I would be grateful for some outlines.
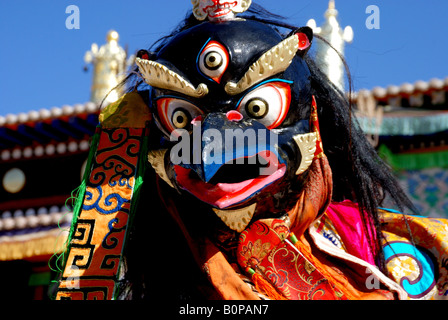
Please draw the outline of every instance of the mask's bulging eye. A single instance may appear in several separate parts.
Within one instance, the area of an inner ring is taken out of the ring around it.
[[[215,51],[210,51],[204,58],[204,63],[206,68],[210,70],[215,70],[222,66],[224,60],[220,53]]]
[[[191,130],[192,126],[191,121],[204,113],[201,110],[188,101],[182,99],[170,97],[162,97],[157,100],[157,110],[159,118],[161,123],[167,130],[170,133],[177,129]]]
[[[291,99],[290,85],[287,83],[279,81],[275,81],[264,84],[251,91],[242,98],[237,109],[244,117],[255,119],[264,125],[269,129],[272,129],[280,125],[284,120],[288,112]]]
[[[226,49],[223,45],[218,42],[214,41],[208,41],[204,47],[198,57],[197,62],[200,72],[207,77],[208,77],[219,84],[224,73],[228,67],[230,58],[228,53]]]
[[[246,103],[245,110],[248,116],[249,116],[255,119],[261,119],[266,116],[269,110],[269,106],[268,104],[264,99],[260,98],[254,98],[252,99]]]
[[[189,114],[183,110],[181,109],[177,109],[173,114],[172,119],[171,121],[175,128],[179,129],[183,129],[187,127],[187,125],[191,122],[191,118]]]

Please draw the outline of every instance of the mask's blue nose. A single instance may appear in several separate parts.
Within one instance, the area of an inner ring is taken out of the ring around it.
[[[201,122],[197,121],[194,125],[190,141],[191,151],[191,163],[181,163],[180,165],[185,168],[191,169],[204,181],[208,183],[224,165],[244,165],[252,171],[258,166],[261,170],[266,163],[263,158],[256,155],[264,154],[268,151],[274,153],[281,163],[284,163],[277,151],[279,136],[269,130],[260,123],[254,120],[244,120],[240,113],[212,113],[203,118]],[[242,174],[240,169],[237,174]]]

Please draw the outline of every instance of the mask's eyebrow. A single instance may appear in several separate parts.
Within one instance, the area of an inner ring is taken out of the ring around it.
[[[195,98],[201,98],[208,94],[209,91],[207,85],[202,83],[196,88],[187,80],[167,67],[154,61],[143,59],[136,57],[136,63],[146,83],[149,85],[157,88],[170,90],[182,93]]]
[[[286,70],[291,63],[299,48],[298,43],[299,39],[297,34],[294,34],[281,42],[262,55],[248,70],[238,83],[228,82],[225,87],[225,91],[230,95],[236,95],[241,93],[258,83],[272,76],[280,73]]]

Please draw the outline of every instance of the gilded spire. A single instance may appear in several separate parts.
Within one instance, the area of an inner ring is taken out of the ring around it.
[[[338,13],[336,9],[334,0],[330,0],[324,15],[325,21],[321,27],[317,27],[315,19],[310,19],[307,24],[307,25],[313,29],[314,33],[319,35],[326,39],[343,57],[345,44],[353,42],[353,30],[349,25],[342,29],[337,19]],[[321,69],[338,88],[344,91],[344,66],[338,54],[330,47],[320,41],[316,41],[317,48],[316,53],[316,59]]]
[[[129,62],[135,57],[131,57],[127,62],[127,52],[118,44],[119,36],[118,32],[114,30],[110,30],[107,34],[106,39],[107,43],[100,47],[96,43],[92,43],[91,50],[86,52],[84,59],[85,63],[93,65],[93,77],[91,89],[91,95],[90,100],[95,103],[100,104],[106,96],[105,103],[106,105],[119,99],[120,93],[115,90],[111,92],[122,80],[124,78],[124,74],[129,65]]]

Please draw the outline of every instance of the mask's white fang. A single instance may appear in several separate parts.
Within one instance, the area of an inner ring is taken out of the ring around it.
[[[293,137],[299,148],[301,153],[301,162],[296,174],[297,175],[301,174],[307,170],[311,164],[314,158],[314,155],[316,151],[316,144],[318,136],[316,132],[312,132],[314,133],[300,134]]]

